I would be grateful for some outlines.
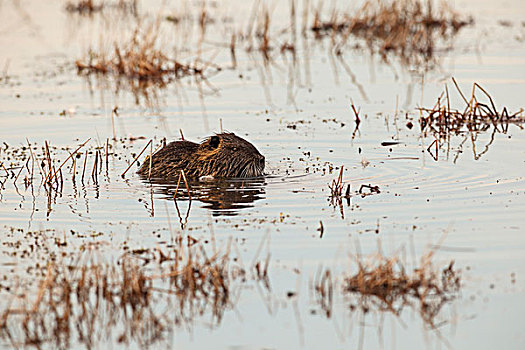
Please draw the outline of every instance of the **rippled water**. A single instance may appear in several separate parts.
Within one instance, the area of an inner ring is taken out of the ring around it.
[[[90,47],[109,42],[132,29],[135,18],[110,12],[86,18],[66,14],[63,1],[16,1],[0,3],[0,45],[0,68],[5,63],[10,79],[0,85],[0,160],[9,165],[12,150],[27,145],[26,138],[40,149],[46,139],[52,147],[55,159],[65,159],[70,151],[90,137],[89,148],[100,146],[104,158],[106,139],[112,145],[109,157],[96,182],[90,177],[94,154],[89,158],[86,181],[73,183],[68,172],[62,193],[50,199],[42,188],[26,188],[8,178],[0,194],[0,216],[4,234],[0,264],[5,286],[34,277],[26,271],[37,259],[46,261],[46,254],[15,257],[6,242],[20,242],[22,249],[29,249],[32,240],[8,233],[11,227],[31,231],[47,229],[70,243],[64,250],[74,255],[81,244],[88,242],[107,242],[102,254],[110,259],[125,249],[168,247],[181,231],[204,243],[214,238],[221,247],[231,238],[237,242],[242,258],[250,262],[260,249],[270,253],[270,291],[253,284],[246,285],[232,310],[227,311],[221,323],[212,327],[209,318],[199,317],[190,331],[182,327],[169,336],[168,344],[181,348],[357,348],[437,348],[522,349],[525,343],[521,322],[524,309],[525,241],[524,237],[525,181],[525,133],[522,125],[510,124],[507,133],[480,132],[473,144],[467,133],[452,137],[440,148],[437,162],[427,150],[435,137],[420,132],[418,107],[432,107],[447,82],[455,106],[464,107],[449,78],[453,76],[467,94],[474,82],[481,84],[491,95],[500,110],[505,105],[511,112],[522,108],[525,79],[523,4],[515,0],[501,6],[493,2],[455,1],[457,12],[475,17],[475,24],[462,30],[454,40],[454,49],[439,54],[441,65],[423,75],[406,69],[393,59],[391,66],[363,50],[349,50],[340,58],[329,55],[329,39],[301,45],[295,64],[290,57],[278,56],[266,66],[260,54],[239,51],[237,69],[230,69],[230,55],[218,49],[222,37],[222,23],[243,26],[251,7],[243,2],[209,3],[210,17],[224,19],[210,26],[202,56],[225,68],[200,85],[188,78],[149,93],[150,103],[122,88],[115,94],[116,86],[112,79],[88,81],[77,74],[73,64]],[[439,314],[444,323],[438,330],[427,329],[416,311],[404,310],[399,317],[379,312],[361,314],[349,311],[348,302],[338,295],[331,318],[323,317],[309,285],[321,265],[340,272],[350,265],[350,255],[376,253],[379,245],[387,257],[401,252],[409,265],[428,249],[440,243],[435,255],[437,266],[447,266],[451,258],[462,271],[463,284],[461,296]],[[123,179],[121,173],[152,137],[156,146],[162,138],[177,139],[181,129],[186,139],[197,141],[223,128],[250,140],[266,158],[266,176],[262,179],[191,183],[191,204],[184,186],[173,201],[176,182],[148,182],[135,174],[135,164]],[[328,184],[337,177],[342,165],[344,186],[351,185],[351,199],[331,204]],[[166,3],[164,11],[198,13],[199,3]],[[276,3],[273,22],[287,24],[288,3]],[[184,38],[181,28],[162,26],[175,42]],[[362,184],[380,187],[380,193],[363,196],[358,192]],[[141,4],[141,11],[154,17],[158,4]],[[356,131],[351,103],[360,108],[361,123]],[[113,106],[119,106],[119,117],[111,118]],[[181,48],[183,57],[192,56]],[[395,140],[398,144],[381,146]],[[11,295],[5,288],[0,294]]]

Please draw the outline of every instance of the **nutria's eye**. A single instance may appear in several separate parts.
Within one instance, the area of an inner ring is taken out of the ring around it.
[[[218,136],[212,136],[210,139],[209,143],[210,147],[215,148],[219,147],[220,139]]]
[[[237,151],[237,147],[235,147],[234,146],[233,151]]]

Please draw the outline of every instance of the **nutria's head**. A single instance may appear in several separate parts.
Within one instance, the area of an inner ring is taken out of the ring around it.
[[[236,177],[241,178],[262,176],[265,165],[265,159],[251,143],[239,137],[232,133],[221,133],[209,137],[202,142],[198,147],[195,155],[201,169],[201,174],[217,177],[232,178]]]

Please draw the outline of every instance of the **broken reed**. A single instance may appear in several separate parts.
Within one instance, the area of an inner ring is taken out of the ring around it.
[[[431,1],[412,0],[384,1],[367,0],[356,12],[341,13],[334,9],[328,21],[321,19],[321,12],[319,8],[315,13],[310,28],[317,38],[330,37],[336,53],[341,54],[344,47],[349,44],[351,36],[364,40],[370,51],[379,53],[386,61],[388,53],[392,53],[401,58],[402,63],[409,65],[415,65],[431,61],[436,51],[436,45],[440,39],[446,40],[452,37],[463,27],[472,23],[472,19],[460,19],[458,15],[450,9],[446,3],[442,2],[436,11]]]
[[[40,347],[45,345],[60,348],[68,348],[80,344],[90,348],[96,348],[100,341],[109,340],[126,344],[133,342],[142,347],[153,344],[163,339],[168,331],[177,326],[191,327],[196,319],[210,314],[213,324],[219,324],[225,311],[232,307],[232,296],[235,286],[231,284],[237,280],[245,280],[245,270],[230,255],[229,245],[223,252],[217,252],[209,256],[200,244],[189,247],[179,244],[178,248],[166,252],[150,250],[133,252],[125,255],[115,264],[98,263],[93,256],[75,261],[70,264],[49,262],[45,279],[41,281],[36,295],[19,293],[0,314],[0,337],[11,344]]]

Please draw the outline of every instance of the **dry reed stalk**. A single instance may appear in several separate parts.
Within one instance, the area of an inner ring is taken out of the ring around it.
[[[178,193],[179,186],[182,178],[182,173],[183,172],[179,173],[179,175],[177,183],[176,189],[174,193],[173,197],[175,200]]]
[[[121,177],[124,177],[127,172],[131,167],[138,159],[150,144],[154,140],[150,139],[149,141],[144,147],[141,151],[134,159],[129,165],[126,169],[121,175]]]
[[[474,158],[477,159],[483,154],[488,151],[488,147],[494,138],[485,146],[485,150],[479,153],[475,152],[475,135],[493,128],[493,134],[497,132],[506,134],[509,124],[520,124],[525,123],[525,117],[522,109],[516,112],[509,114],[508,109],[504,106],[499,113],[494,101],[490,95],[483,87],[476,83],[472,84],[472,92],[468,100],[453,77],[452,80],[455,87],[460,96],[465,103],[465,108],[461,110],[451,108],[450,96],[446,84],[444,90],[438,98],[435,104],[432,108],[419,108],[421,115],[419,120],[421,127],[421,131],[425,133],[429,132],[434,135],[435,139],[428,147],[427,150],[436,161],[438,151],[441,144],[450,142],[450,135],[459,135],[466,134],[470,135],[473,145]],[[488,102],[480,102],[479,92],[483,93]],[[431,152],[432,146],[435,146],[435,153]]]
[[[64,184],[63,178],[62,171],[61,169],[57,170],[59,171],[60,179],[60,192],[62,192],[63,188],[63,182]]]
[[[91,176],[94,182],[97,182],[97,176],[98,158],[98,154],[99,154],[96,150],[95,152],[95,158],[92,170],[92,172]]]
[[[38,167],[42,180],[43,181],[45,177],[44,174],[44,172],[42,168],[40,163],[37,161],[36,157],[33,152],[31,145],[28,140],[27,138],[26,140],[28,144],[28,147],[30,151],[31,157],[33,160],[33,162],[36,162],[38,166]]]
[[[353,112],[355,116],[356,129],[358,129],[361,122],[361,120],[359,116],[359,111],[357,111],[354,105],[355,104],[351,104],[351,107]]]
[[[32,158],[29,157],[26,162],[24,166],[22,166],[20,170],[17,174],[14,180],[15,185],[16,183],[16,182],[21,173],[25,166],[26,167],[27,167],[30,159]]]
[[[82,173],[81,181],[82,183],[84,182],[84,178],[87,161],[88,155],[88,153],[86,149],[84,163]]]
[[[106,170],[106,174],[110,173],[109,172],[109,163],[108,159],[109,151],[109,139],[108,137],[106,141],[105,154],[105,158]]]
[[[328,185],[331,191],[331,197],[334,198],[338,198],[342,196],[343,186],[343,181],[342,181],[344,166],[341,166],[341,167],[337,180],[332,180],[332,183]]]
[[[88,139],[74,150],[66,159],[54,173],[48,181],[50,181],[54,178],[56,177],[57,173],[67,162],[70,158],[71,158],[83,147],[92,139],[90,138],[88,138]],[[47,147],[47,141],[46,143],[46,147],[47,151],[49,152],[48,148]],[[49,157],[49,153],[48,152],[48,154]]]
[[[236,42],[237,38],[235,33],[233,34],[232,35],[230,41],[230,53],[232,64],[232,69],[234,69],[237,67],[236,48]]]
[[[183,176],[184,181],[187,191],[189,199],[190,203],[192,199],[191,196],[190,186],[185,174],[184,170],[181,170],[182,178]]]
[[[151,141],[150,146],[150,150],[149,163],[148,180],[151,179],[152,162],[153,150],[153,144]]]
[[[103,166],[103,162],[102,153],[100,149],[101,148],[97,149],[98,156],[100,165],[97,167],[98,173],[99,174],[103,173],[102,172]]]
[[[77,157],[76,155],[73,159],[72,174],[72,180],[73,184],[75,182],[76,174],[76,169]]]
[[[9,177],[10,175],[9,171],[7,170],[3,163],[3,162],[0,161],[0,164],[6,173],[6,176]]]
[[[48,163],[48,173],[44,181],[45,184],[50,184],[51,178],[50,180],[50,175],[51,177],[53,167],[50,154],[48,144],[46,140],[45,143],[45,156]]]
[[[116,135],[115,126],[114,117],[117,116],[118,118],[118,106],[115,106],[112,110],[111,118],[112,124],[113,137],[113,141],[116,141],[117,139]]]

